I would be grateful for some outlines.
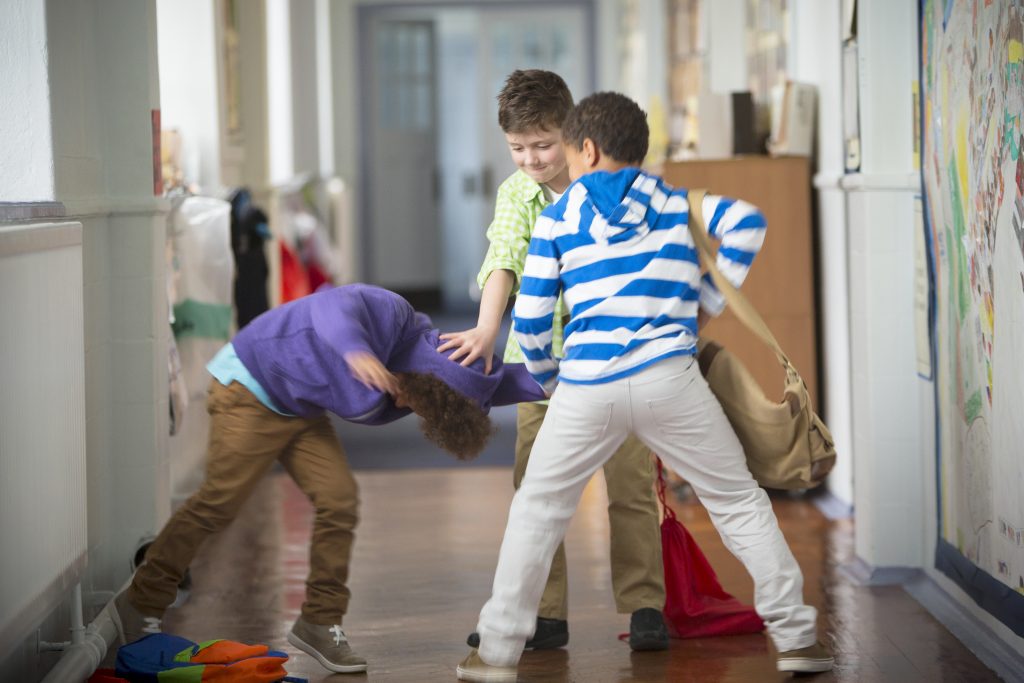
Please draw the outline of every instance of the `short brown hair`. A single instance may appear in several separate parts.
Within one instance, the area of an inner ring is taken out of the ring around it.
[[[420,427],[426,438],[461,460],[473,459],[481,453],[495,429],[486,413],[476,404],[433,375],[418,373],[399,373],[398,378],[405,401],[420,417]]]
[[[522,133],[538,129],[545,130],[552,130],[560,128],[565,117],[573,106],[572,95],[564,80],[554,72],[544,70],[533,69],[529,70],[516,70],[510,74],[498,96],[498,123],[504,133]]]
[[[634,101],[622,94],[613,92],[600,92],[584,98],[571,110],[562,125],[562,140],[580,151],[583,147],[584,139],[590,138],[603,153],[622,163],[640,165],[646,156],[649,142],[649,130],[645,114]]]

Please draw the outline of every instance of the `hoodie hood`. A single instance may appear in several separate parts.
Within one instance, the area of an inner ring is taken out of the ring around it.
[[[239,331],[232,343],[241,362],[282,412],[309,417],[329,411],[349,421],[379,425],[408,415],[409,409],[396,407],[387,394],[366,386],[354,377],[343,357],[352,350],[374,354],[392,372],[414,372],[434,375],[486,411],[493,405],[542,400],[543,392],[521,365],[504,366],[496,357],[490,375],[484,374],[482,360],[467,368],[438,352],[439,334],[428,317],[413,310],[409,303],[396,294],[377,287],[353,284],[309,295],[266,312]]]
[[[448,356],[453,352],[440,353],[436,350],[442,343],[437,329],[424,329],[391,357],[387,367],[393,372],[413,372],[434,375],[487,412],[492,406],[543,400],[546,398],[541,388],[532,378],[521,363],[506,365],[495,355],[493,359],[491,374],[484,374],[485,363],[483,359],[479,359],[469,366],[462,366],[459,361],[452,361]]]
[[[581,213],[588,209],[594,213],[594,219],[590,224],[590,233],[595,240],[609,242],[623,241],[648,232],[647,214],[652,202],[652,194],[657,184],[656,178],[647,175],[636,167],[628,167],[615,172],[599,171],[581,177],[576,183],[587,190]]]

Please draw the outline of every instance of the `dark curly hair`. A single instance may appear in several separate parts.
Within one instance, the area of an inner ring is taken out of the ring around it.
[[[433,375],[418,373],[398,373],[398,378],[403,397],[413,411],[420,416],[420,427],[426,438],[461,460],[469,460],[479,456],[493,432],[494,428],[487,414],[476,404]]]
[[[498,123],[504,133],[524,133],[538,129],[545,130],[557,130],[573,106],[572,95],[565,81],[554,72],[535,69],[514,71],[508,76],[502,89],[498,95]]]
[[[590,138],[603,154],[625,164],[640,165],[647,154],[649,141],[649,130],[645,113],[634,101],[622,94],[613,92],[599,92],[582,99],[569,113],[562,125],[562,141],[582,151],[584,139]]]

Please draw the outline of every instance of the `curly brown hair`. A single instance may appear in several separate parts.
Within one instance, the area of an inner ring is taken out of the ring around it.
[[[404,400],[415,413],[420,416],[420,427],[425,437],[460,460],[472,460],[481,453],[495,429],[486,413],[472,401],[456,391],[435,376],[421,373],[398,373],[398,379]]]

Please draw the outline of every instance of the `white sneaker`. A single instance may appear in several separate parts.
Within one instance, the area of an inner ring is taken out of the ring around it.
[[[515,683],[517,679],[517,666],[496,666],[488,664],[481,659],[477,650],[473,649],[470,654],[457,666],[457,676],[458,680],[480,683]]]
[[[834,665],[834,658],[827,648],[819,641],[814,644],[805,648],[777,653],[776,659],[778,671],[787,672],[796,672],[809,673],[830,671]]]

